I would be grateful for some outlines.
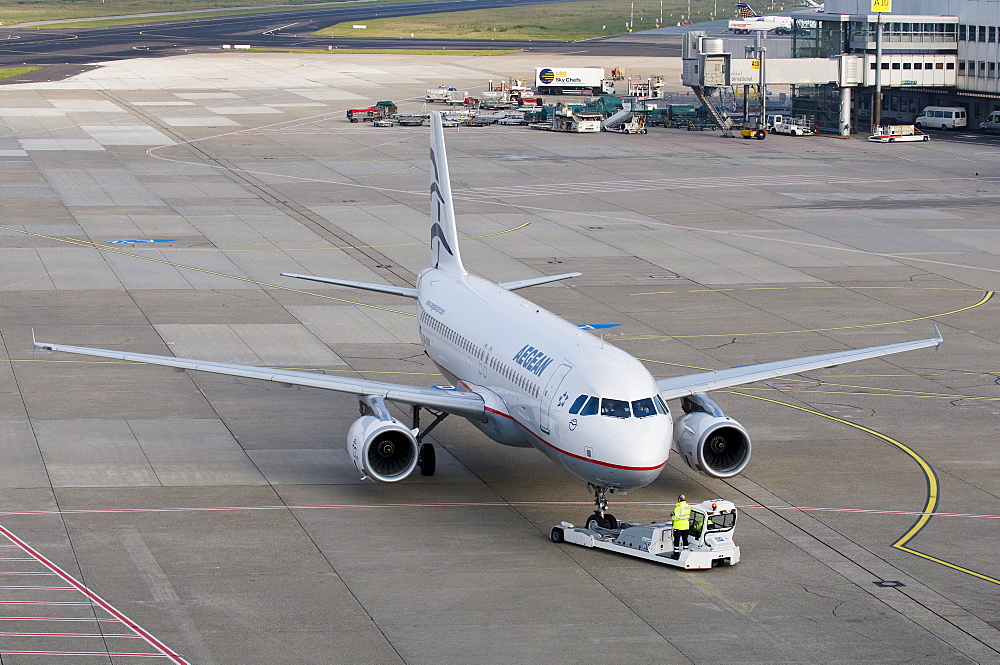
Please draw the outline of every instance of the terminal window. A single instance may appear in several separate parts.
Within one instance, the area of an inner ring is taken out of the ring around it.
[[[996,27],[990,26],[988,29],[988,42],[992,43],[996,42]]]

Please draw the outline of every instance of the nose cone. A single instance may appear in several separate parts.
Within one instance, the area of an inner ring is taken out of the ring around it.
[[[669,422],[665,428],[661,423],[644,424],[636,431],[619,434],[609,441],[609,450],[613,451],[610,464],[593,470],[595,484],[624,489],[638,488],[647,485],[655,480],[663,470],[669,454],[671,439]]]

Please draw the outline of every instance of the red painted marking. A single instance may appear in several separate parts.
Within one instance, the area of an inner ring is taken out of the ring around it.
[[[96,622],[123,623],[119,620],[114,618],[96,618],[92,617],[80,618],[62,618],[34,617],[2,616],[0,621],[42,621],[65,622]]]
[[[33,605],[56,606],[91,606],[94,604],[90,602],[68,602],[46,601],[15,601],[6,600],[0,601],[0,605]]]
[[[0,636],[11,637],[71,637],[94,638],[118,638],[141,639],[140,636],[133,634],[113,634],[91,633],[49,633],[19,632],[0,632]]]
[[[118,610],[94,592],[71,576],[55,564],[3,526],[0,526],[0,533],[40,563],[102,608],[109,614],[140,636],[149,644],[172,662],[178,665],[190,665],[187,661],[131,619]],[[101,656],[114,655],[149,657],[157,657],[153,654],[109,654],[105,653]],[[113,621],[99,619],[96,621]]]
[[[59,656],[71,656],[134,657],[166,658],[170,657],[163,654],[137,653],[94,652],[50,651],[7,650],[0,650],[0,655],[36,655]]]
[[[432,508],[465,507],[565,506],[593,506],[593,501],[517,501],[499,502],[444,502],[298,505],[152,508],[102,509],[81,509],[30,511],[0,511],[1,516],[148,513],[192,512],[226,512],[249,511],[365,509]],[[990,514],[910,511],[844,508],[804,507],[794,506],[770,506],[754,504],[750,505],[737,505],[738,508],[762,508],[772,510],[788,510],[860,513],[917,516],[1000,519],[1000,515]],[[630,501],[615,503],[620,506],[647,507],[673,507],[675,502]],[[73,589],[76,587],[18,587],[0,586],[0,588],[59,589]]]

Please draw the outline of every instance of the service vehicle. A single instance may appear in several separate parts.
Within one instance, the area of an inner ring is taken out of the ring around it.
[[[813,128],[805,117],[795,118],[782,115],[769,115],[767,124],[769,129],[772,133],[794,136],[810,136],[816,134]]]
[[[597,548],[680,568],[692,570],[734,565],[740,561],[740,548],[732,541],[737,519],[737,508],[732,502],[719,499],[714,499],[691,506],[689,537],[689,548],[674,551],[672,524],[670,520],[643,525],[633,522],[610,523],[597,512],[588,518],[585,527],[577,527],[567,521],[551,528],[550,537],[555,544],[565,542],[586,547]]]
[[[868,137],[868,141],[888,143],[900,142],[929,141],[930,137],[919,129],[913,125],[887,125],[875,127],[872,135]]]
[[[373,126],[378,127],[392,127],[397,124],[394,120],[386,118],[373,121]]]
[[[917,117],[914,123],[918,128],[923,129],[928,128],[946,130],[963,128],[967,126],[967,113],[965,108],[961,107],[952,107],[928,106],[923,109]]]
[[[768,129],[759,127],[755,128],[751,127],[749,128],[744,128],[739,130],[741,136],[745,139],[751,139],[764,140],[768,133]]]
[[[599,95],[604,94],[614,94],[614,80],[605,77],[605,70],[600,67],[566,68],[535,67],[535,88],[538,94],[542,95],[549,94],[560,95],[566,93],[578,93]]]
[[[996,132],[1000,132],[1000,111],[994,111],[982,122],[979,125],[980,131],[984,133]]]
[[[578,105],[568,105],[559,103],[552,107],[545,108],[545,118],[528,124],[533,129],[537,129],[563,132],[584,133],[596,133],[601,131],[602,114],[596,112],[588,111]]]

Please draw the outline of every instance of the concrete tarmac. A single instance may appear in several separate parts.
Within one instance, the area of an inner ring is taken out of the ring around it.
[[[642,521],[664,518],[679,491],[696,500],[724,497],[744,507],[736,535],[744,560],[735,567],[688,573],[548,540],[552,524],[584,519],[592,501],[583,484],[534,450],[503,448],[452,417],[430,435],[438,450],[438,474],[386,486],[360,480],[342,446],[358,407],[351,396],[32,350],[32,334],[45,341],[323,371],[423,386],[444,383],[419,349],[411,302],[279,277],[285,271],[410,286],[427,259],[427,129],[348,124],[344,110],[391,98],[405,111],[419,111],[424,90],[442,84],[478,89],[504,75],[527,76],[536,56],[454,57],[224,54],[116,61],[60,82],[13,85],[0,89],[0,327],[0,525],[0,650],[2,664],[135,662],[137,652],[198,664],[355,663],[432,665],[478,663],[1000,663],[999,455],[1000,347],[994,290],[1000,287],[1000,235],[996,192],[1000,152],[988,138],[887,145],[826,137],[723,139],[716,133],[653,128],[646,135],[571,135],[508,127],[448,129],[447,138],[465,262],[476,273],[499,282],[580,270],[583,277],[521,293],[578,324],[620,324],[603,335],[663,376],[929,337],[936,323],[946,339],[943,346],[722,391],[712,397],[752,433],[755,453],[745,474],[725,482],[698,476],[675,454],[657,482],[612,500],[618,518]],[[677,80],[678,59],[566,57],[551,65],[594,64]]]

